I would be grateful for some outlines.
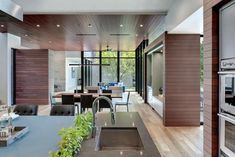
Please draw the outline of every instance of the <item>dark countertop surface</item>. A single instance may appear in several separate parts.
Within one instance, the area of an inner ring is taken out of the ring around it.
[[[114,126],[111,122],[111,117],[110,113],[97,113],[96,126],[97,130],[96,134],[96,138],[94,138],[87,140],[83,142],[81,150],[78,156],[76,157],[121,157],[119,156],[128,157],[161,157],[161,156],[147,130],[141,118],[137,112],[119,112],[115,113],[115,122]],[[136,127],[138,131],[144,147],[143,150],[106,150],[96,151],[96,145],[99,139],[98,139],[100,132],[101,127],[129,127],[131,128]]]

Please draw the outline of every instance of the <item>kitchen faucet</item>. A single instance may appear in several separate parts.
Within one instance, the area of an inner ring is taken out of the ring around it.
[[[92,106],[93,119],[92,132],[92,138],[94,138],[96,133],[96,128],[95,124],[96,125],[95,121],[96,119],[95,115],[97,111],[98,109],[99,111],[99,104],[97,108],[97,105],[98,103],[97,102],[102,99],[107,101],[110,106],[111,118],[111,123],[114,124],[115,124],[115,122],[114,111],[112,102],[108,97],[104,96],[100,96],[98,97],[93,101]]]

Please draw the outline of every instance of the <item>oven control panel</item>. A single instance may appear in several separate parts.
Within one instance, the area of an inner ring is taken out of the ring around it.
[[[235,59],[229,59],[227,60],[221,60],[221,69],[235,69]]]

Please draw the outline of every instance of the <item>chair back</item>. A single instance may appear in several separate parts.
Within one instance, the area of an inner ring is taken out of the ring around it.
[[[101,99],[100,101],[99,99],[99,107],[102,108],[110,108],[110,107],[109,103],[105,100]],[[103,96],[107,97],[112,101],[111,95],[101,95],[99,96]]]
[[[62,104],[65,105],[73,105],[74,103],[74,95],[62,95]]]
[[[75,111],[75,106],[73,105],[54,105],[56,106],[52,106],[50,113],[51,116],[74,116],[75,114],[74,115]]]
[[[85,109],[86,108],[92,108],[92,106],[93,100],[94,100],[92,95],[81,95],[80,99],[81,103],[81,108]]]
[[[76,90],[75,88],[74,93],[83,93],[83,91],[81,90]]]
[[[102,90],[102,93],[112,93],[112,90]]]
[[[128,93],[127,100],[127,105],[129,103],[130,95],[130,90]]]
[[[38,105],[30,105],[24,104],[26,105],[16,105],[13,112],[19,115],[30,116],[36,115],[35,116],[38,114]]]
[[[50,100],[50,104],[53,105],[57,104],[56,103],[55,99],[53,97],[52,93],[49,93]]]
[[[88,93],[98,93],[98,90],[88,90]]]

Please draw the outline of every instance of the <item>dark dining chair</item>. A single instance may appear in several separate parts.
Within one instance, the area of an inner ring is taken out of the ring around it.
[[[128,92],[127,99],[125,102],[116,102],[115,105],[115,113],[116,111],[117,106],[126,106],[127,108],[127,112],[129,112],[129,102],[130,96],[130,92]]]
[[[74,95],[62,95],[62,105],[74,105]]]
[[[98,93],[98,90],[88,90],[88,93]]]
[[[79,103],[81,103],[81,107],[83,111],[87,108],[92,108],[92,104],[94,99],[92,95],[81,95],[80,100],[81,98],[81,102]]]
[[[75,106],[73,105],[54,105],[56,106],[52,106],[50,113],[51,116],[74,116],[75,114]]]
[[[15,114],[26,116],[36,116],[38,113],[38,105],[30,105],[26,104],[24,105],[16,105],[13,111]]]
[[[112,93],[112,90],[102,90],[102,93]]]
[[[83,91],[81,90],[76,90],[75,88],[74,93],[83,93]]]
[[[99,107],[100,109],[105,108],[110,108],[110,107],[109,103],[105,100],[101,99],[100,101],[99,99]],[[111,95],[101,95],[99,96],[104,96],[108,98],[112,101]]]

